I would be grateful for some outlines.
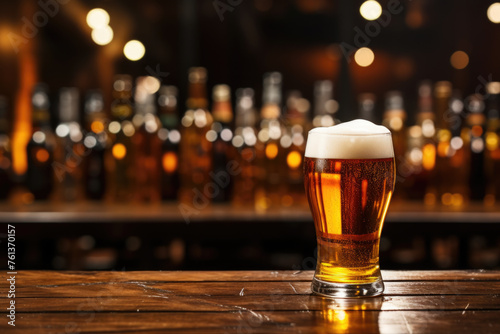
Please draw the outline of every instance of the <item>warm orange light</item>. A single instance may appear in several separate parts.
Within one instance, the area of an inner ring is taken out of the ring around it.
[[[424,16],[421,10],[420,9],[416,9],[412,10],[410,9],[407,13],[405,20],[407,25],[412,28],[418,28],[422,26],[424,22]]]
[[[452,195],[451,204],[456,207],[459,207],[463,205],[463,196],[461,194],[457,193],[456,193]]]
[[[19,71],[18,80],[19,84],[16,97],[13,125],[12,148],[12,164],[14,172],[19,175],[25,173],[27,168],[27,154],[26,147],[31,137],[31,90],[38,80],[37,75],[38,72],[37,67],[38,61],[35,56],[34,45],[32,39],[28,39],[28,43],[20,47],[18,58]]]
[[[76,143],[78,144],[74,145],[74,153],[78,154],[76,155],[82,156],[86,153],[86,149],[84,145],[81,143]],[[78,164],[78,159],[76,159],[76,163]]]
[[[332,309],[328,309],[325,317],[328,322],[333,326],[334,332],[343,333],[347,333],[350,325],[348,313],[343,310]]]
[[[499,140],[499,139],[497,134],[493,132],[490,132],[486,134],[485,142],[486,140],[486,146],[489,151],[492,151],[498,148]]]
[[[435,166],[436,154],[436,148],[434,144],[428,144],[424,145],[422,149],[422,165],[425,170],[433,170]]]
[[[490,155],[491,159],[496,160],[500,160],[500,149],[497,149],[492,151],[491,150]]]
[[[178,164],[178,160],[177,155],[173,152],[166,152],[163,156],[162,160],[162,164],[163,168],[166,173],[171,173],[177,170]]]
[[[367,194],[368,180],[362,180],[361,190],[362,192],[362,209],[364,210],[366,206],[367,198]]]
[[[478,125],[474,125],[473,127],[472,125],[471,131],[472,135],[476,137],[480,137],[481,136],[483,132],[483,128],[482,127]]]
[[[23,204],[29,204],[33,203],[34,199],[34,198],[33,194],[27,192],[23,194],[22,193],[21,200]]]
[[[104,124],[100,121],[93,121],[91,124],[91,130],[95,133],[99,133],[103,131],[104,131]]]
[[[456,69],[463,69],[468,65],[469,61],[469,56],[463,51],[456,51],[451,55],[450,60],[451,65]]]
[[[271,159],[275,159],[278,154],[278,147],[275,143],[271,143],[266,146],[265,153],[267,158],[273,160]]]
[[[440,142],[438,145],[438,149],[437,151],[439,156],[441,157],[445,157],[448,155],[449,149],[449,143],[447,142]]]
[[[293,197],[289,195],[284,195],[281,200],[281,204],[285,207],[291,207],[293,204]]]
[[[450,193],[446,193],[441,196],[441,201],[443,205],[448,206],[452,204],[452,194]]]
[[[287,162],[288,166],[292,169],[296,169],[297,168],[301,165],[302,161],[302,157],[301,154],[296,151],[293,151],[289,153],[287,157]]]
[[[252,161],[255,157],[255,153],[253,148],[247,147],[241,151],[241,157],[246,161]]]
[[[123,159],[126,155],[127,154],[127,150],[125,146],[123,144],[119,143],[118,143],[114,145],[112,149],[112,153],[114,158],[119,160]]]
[[[46,149],[41,148],[37,150],[35,154],[36,160],[41,163],[44,163],[48,161],[50,155]]]
[[[432,193],[426,193],[424,197],[424,201],[425,205],[430,206],[432,206],[436,204],[436,195]]]

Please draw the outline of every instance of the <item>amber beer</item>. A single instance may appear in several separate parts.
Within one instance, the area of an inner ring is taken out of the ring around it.
[[[394,153],[390,131],[385,128],[364,120],[357,120],[334,126],[314,129],[309,132],[304,163],[305,189],[315,224],[318,246],[318,258],[316,271],[312,285],[313,292],[324,295],[339,297],[352,297],[375,296],[381,294],[384,288],[379,267],[379,244],[383,223],[394,188],[395,170]]]

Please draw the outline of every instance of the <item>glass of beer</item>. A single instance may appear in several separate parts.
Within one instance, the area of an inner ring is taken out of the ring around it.
[[[384,287],[379,266],[379,243],[385,217],[394,188],[395,172],[395,163],[393,145],[390,131],[386,128],[364,120],[356,120],[329,127],[314,128],[310,131],[307,141],[304,163],[305,188],[315,225],[318,247],[317,267],[312,284],[312,292],[331,297],[368,297],[382,294]]]

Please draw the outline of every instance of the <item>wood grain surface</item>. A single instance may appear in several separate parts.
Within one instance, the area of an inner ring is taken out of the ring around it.
[[[467,333],[500,333],[500,271],[382,271],[386,288],[383,296],[363,299],[330,299],[311,295],[310,286],[313,272],[309,271],[139,272],[87,272],[21,271],[16,274],[16,327],[8,326],[7,308],[9,300],[5,292],[9,289],[6,279],[0,280],[0,298],[2,317],[0,324],[0,333],[160,333],[164,332],[195,333]]]

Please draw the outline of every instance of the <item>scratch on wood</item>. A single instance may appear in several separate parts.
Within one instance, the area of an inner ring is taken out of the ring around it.
[[[155,298],[160,298],[169,299],[169,298],[168,296],[158,295],[149,295],[146,297]]]
[[[290,285],[293,290],[295,294],[299,294],[298,293],[293,285],[289,282],[288,284]]]
[[[243,307],[239,306],[231,306],[234,308],[248,312],[257,318],[261,320],[264,319],[268,321],[271,321],[269,317],[267,315],[263,315],[256,312],[248,308]]]
[[[412,334],[412,331],[408,322],[404,314],[402,314],[402,316],[404,320],[406,327],[409,333],[410,334]]]
[[[244,296],[244,288],[242,288],[239,294],[240,296]]]
[[[162,289],[154,287],[149,286],[143,283],[137,282],[134,284],[136,285],[143,288],[144,290],[148,290],[160,293],[161,294],[163,293],[168,294],[173,292],[170,290]]]
[[[462,311],[462,315],[464,315],[466,311],[470,304],[471,303],[468,303],[465,308],[463,312]]]

